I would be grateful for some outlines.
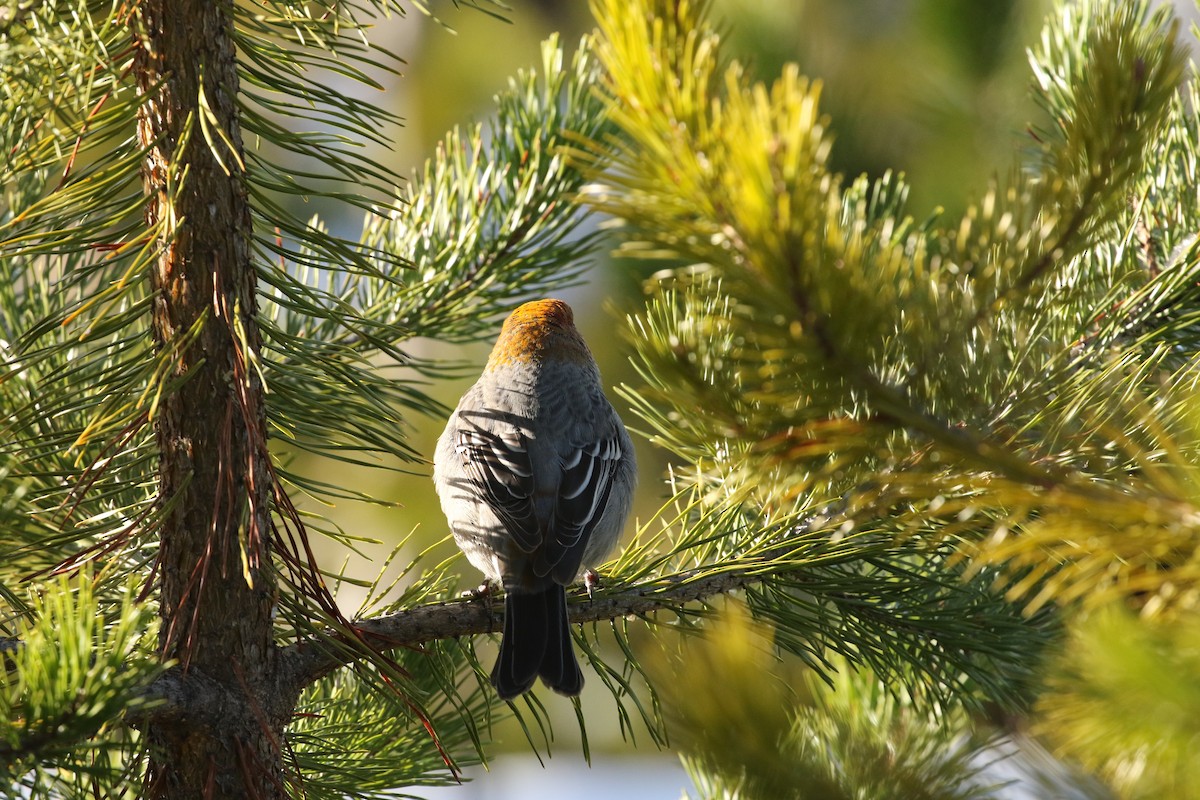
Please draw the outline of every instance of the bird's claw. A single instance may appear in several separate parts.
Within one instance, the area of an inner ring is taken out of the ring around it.
[[[473,589],[467,590],[460,593],[460,597],[470,600],[486,601],[490,600],[495,590],[494,584],[488,580],[484,580],[481,584]]]
[[[473,589],[461,592],[460,597],[468,602],[478,603],[487,611],[489,623],[488,628],[489,632],[494,632],[497,625],[497,617],[493,605],[493,600],[498,586],[490,580],[485,579],[481,584]]]
[[[594,570],[589,568],[583,573],[583,581],[584,587],[590,600],[594,600],[594,591],[601,583],[600,575]]]

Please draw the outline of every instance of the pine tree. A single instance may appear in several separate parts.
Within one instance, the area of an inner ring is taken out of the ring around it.
[[[498,603],[456,597],[456,563],[420,558],[351,620],[333,602],[334,575],[313,557],[313,536],[355,547],[356,535],[296,509],[296,496],[372,501],[288,460],[285,447],[363,464],[379,456],[422,462],[404,435],[413,416],[445,413],[424,389],[451,367],[416,355],[418,337],[458,343],[490,338],[499,316],[521,299],[574,282],[599,239],[579,224],[592,207],[622,219],[628,255],[669,258],[628,327],[643,385],[625,389],[647,436],[675,456],[668,502],[609,566],[597,595],[571,598],[580,644],[623,719],[665,742],[664,705],[710,794],[810,796],[851,786],[932,786],[930,796],[976,796],[968,750],[947,760],[940,748],[984,712],[1025,712],[1047,674],[1060,676],[1040,702],[1046,737],[1126,789],[1189,786],[1188,716],[1171,730],[1173,749],[1135,776],[1128,766],[1157,732],[1151,723],[1108,730],[1124,685],[1100,680],[1098,664],[1136,654],[1109,646],[1103,625],[1192,675],[1187,624],[1196,604],[1193,393],[1197,126],[1174,24],[1142,3],[1088,2],[1063,7],[1031,61],[1047,120],[1029,133],[1028,153],[960,219],[911,220],[900,176],[845,181],[826,167],[830,141],[815,87],[790,66],[771,87],[749,82],[706,20],[704,3],[595,0],[599,31],[569,60],[551,40],[538,72],[515,77],[488,125],[454,130],[410,183],[361,154],[391,116],[327,87],[326,72],[366,84],[395,58],[370,35],[374,17],[405,10],[393,0],[358,3],[52,0],[9,4],[0,37],[5,198],[0,213],[0,352],[0,597],[5,686],[0,768],[8,793],[32,796],[373,797],[403,786],[454,781],[458,767],[486,757],[491,722],[515,714],[535,746],[548,725],[538,698],[499,704],[474,653],[475,637],[496,630]],[[755,663],[788,681],[787,705],[695,648],[673,685],[629,641],[640,619],[655,633],[714,630],[727,649],[750,630],[786,660]],[[363,234],[350,240],[293,210],[314,196],[362,210]],[[754,709],[759,735],[740,745],[711,738]],[[757,622],[710,624],[726,595],[739,596]],[[796,769],[771,773],[752,766],[785,737]],[[1064,623],[1081,646],[1053,673],[1041,657],[1060,643]],[[1132,667],[1120,676],[1160,700],[1179,685],[1146,686]],[[890,735],[904,733],[905,759],[857,758],[891,751]],[[705,725],[708,694],[728,703]],[[298,156],[324,165],[317,173],[294,167]]]
[[[430,605],[453,597],[455,578],[445,564],[426,564],[368,621],[352,623],[334,604],[329,574],[315,561],[309,542],[321,535],[353,548],[357,538],[296,510],[297,495],[369,500],[291,466],[280,444],[358,464],[388,455],[410,464],[425,458],[405,440],[408,415],[444,413],[421,387],[447,369],[411,352],[419,336],[464,342],[491,334],[497,317],[529,292],[574,280],[594,237],[573,235],[580,212],[570,201],[583,177],[556,153],[566,136],[594,136],[603,116],[588,88],[595,68],[585,54],[568,63],[556,43],[547,44],[540,76],[520,75],[501,99],[494,123],[452,132],[412,184],[361,154],[395,116],[328,87],[329,75],[373,87],[372,70],[397,68],[396,58],[368,37],[373,19],[405,9],[390,0],[356,3],[64,0],[11,5],[2,37],[4,165],[2,320],[3,540],[0,568],[7,675],[0,754],[6,794],[198,797],[371,796],[396,786],[453,781],[458,765],[478,759],[492,698],[474,677],[471,645],[453,637],[493,628],[493,611],[480,604]],[[367,220],[362,238],[347,239],[295,210],[311,197],[358,208]]]

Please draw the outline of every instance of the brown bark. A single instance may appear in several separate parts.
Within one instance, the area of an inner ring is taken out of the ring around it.
[[[674,611],[692,602],[702,602],[763,582],[762,565],[756,564],[740,569],[725,570],[715,574],[704,575],[702,570],[692,570],[664,577],[657,581],[569,605],[570,624],[582,624],[632,617],[648,617],[661,611]],[[363,641],[382,652],[400,648],[413,648],[436,640],[498,632],[502,626],[504,603],[499,599],[484,595],[469,599],[421,606],[390,614],[355,621],[356,641]],[[349,646],[341,649],[299,641],[283,649],[279,656],[279,688],[281,698],[296,697],[309,684],[352,662],[357,656]],[[155,687],[156,692],[167,692],[172,682],[168,680]],[[352,644],[345,635],[330,632],[330,638]]]
[[[259,353],[254,272],[251,261],[251,213],[241,161],[242,143],[236,104],[238,82],[229,3],[218,0],[141,0],[132,22],[139,45],[135,67],[144,103],[139,113],[139,138],[149,148],[143,168],[148,222],[156,229],[162,251],[152,275],[154,336],[159,347],[174,352],[173,378],[186,378],[178,388],[163,394],[155,424],[160,454],[160,502],[167,511],[162,522],[159,558],[162,656],[177,661],[181,673],[225,697],[220,722],[186,717],[151,721],[146,731],[154,751],[148,780],[155,795],[172,798],[282,797],[280,740],[285,710],[272,700],[275,656],[271,617],[275,586],[268,545],[270,482],[267,459],[263,389],[253,364]]]

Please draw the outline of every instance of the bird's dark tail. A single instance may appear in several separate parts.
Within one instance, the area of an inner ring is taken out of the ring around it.
[[[502,699],[513,699],[528,690],[539,675],[553,691],[569,696],[578,695],[582,688],[583,677],[574,653],[568,621],[565,588],[555,584],[542,591],[532,593],[510,592],[506,593],[504,629],[499,654],[491,675],[491,681]]]

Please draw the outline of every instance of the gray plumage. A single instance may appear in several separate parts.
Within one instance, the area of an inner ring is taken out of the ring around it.
[[[502,698],[514,697],[528,689],[537,675],[558,692],[576,695],[583,685],[567,626],[565,588],[586,568],[597,566],[617,544],[630,508],[637,473],[632,444],[622,422],[603,394],[599,372],[571,320],[569,309],[557,301],[542,301],[523,317],[520,308],[506,324],[483,376],[463,395],[436,447],[434,481],[455,540],[472,564],[507,591],[505,632],[492,680]]]

